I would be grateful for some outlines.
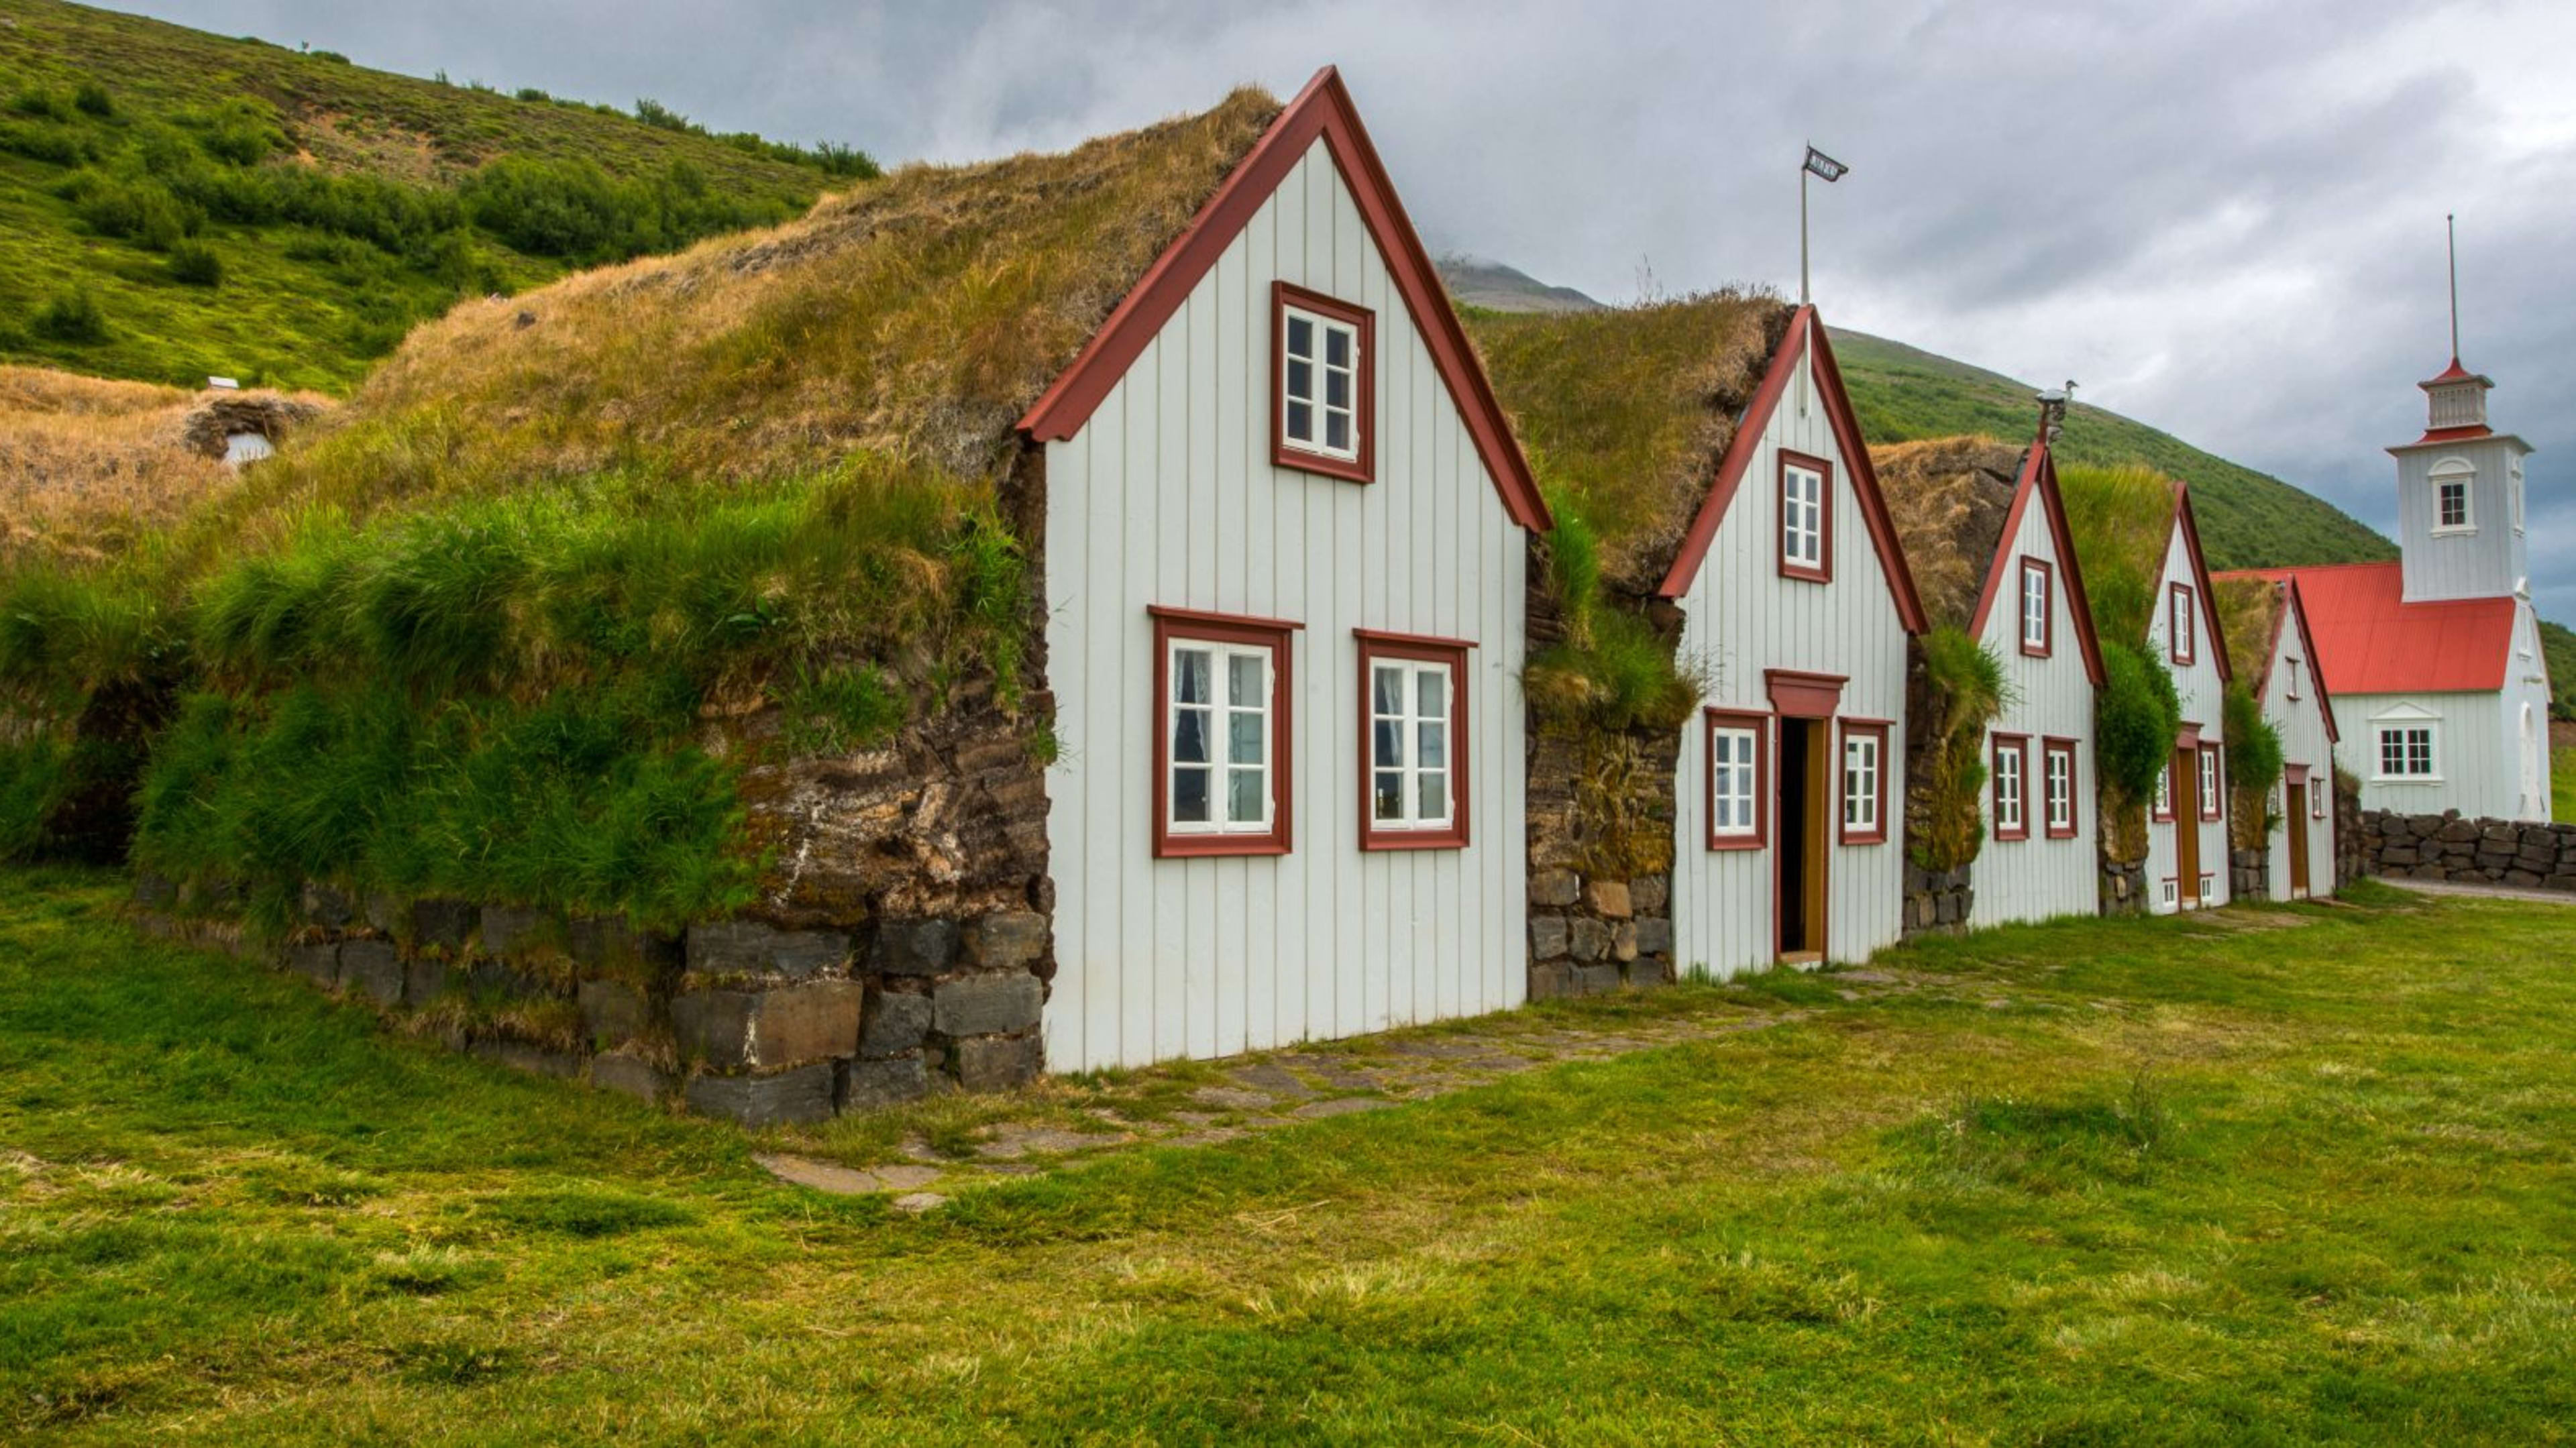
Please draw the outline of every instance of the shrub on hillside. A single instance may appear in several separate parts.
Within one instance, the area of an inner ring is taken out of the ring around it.
[[[113,97],[104,85],[94,79],[82,79],[75,88],[72,101],[77,110],[92,117],[103,119],[114,117],[115,109]]]
[[[211,246],[199,241],[183,241],[170,248],[168,266],[169,274],[175,280],[185,284],[212,288],[221,286],[223,278],[223,266],[220,256]]]
[[[105,315],[94,297],[85,286],[56,294],[39,309],[33,319],[33,329],[37,336],[58,342],[74,344],[96,344],[108,340],[110,331]]]

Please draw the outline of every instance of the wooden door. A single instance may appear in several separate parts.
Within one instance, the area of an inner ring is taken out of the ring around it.
[[[2307,787],[2303,771],[2292,771],[2284,782],[2284,818],[2289,848],[2289,899],[2306,899],[2310,893],[2310,820],[2305,798]]]
[[[2193,909],[2201,905],[2200,827],[2202,814],[2201,779],[2196,752],[2184,749],[2176,755],[2175,817],[2177,874],[2177,896],[2180,908]]]
[[[1829,724],[1825,720],[1782,717],[1775,819],[1780,823],[1774,863],[1775,957],[1784,963],[1815,964],[1825,959],[1830,831],[1832,827],[1832,762],[1828,754]]]

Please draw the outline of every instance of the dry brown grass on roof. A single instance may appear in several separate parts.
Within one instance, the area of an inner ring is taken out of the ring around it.
[[[2212,579],[2213,607],[2236,679],[2250,687],[2263,676],[2273,638],[2275,623],[2286,604],[2286,585],[2258,578],[2243,576]]]
[[[471,302],[415,332],[360,390],[343,422],[255,483],[255,506],[276,507],[310,497],[360,514],[398,499],[502,491],[609,468],[633,467],[701,478],[769,478],[828,467],[860,449],[903,457],[950,477],[989,478],[1011,451],[1013,426],[1251,148],[1281,109],[1267,93],[1244,88],[1213,110],[1048,154],[963,166],[915,165],[822,200],[799,221],[576,276],[518,297]]]
[[[1698,506],[1793,314],[1788,305],[1766,292],[1723,291],[1663,303],[1576,313],[1508,314],[1471,310],[1464,314],[1497,391],[1551,499],[1570,499],[1601,537],[1603,574],[1623,589],[1640,593],[1660,577]]]
[[[2023,451],[1988,436],[1961,436],[1872,447],[1871,460],[1920,595],[1934,623],[1965,627],[1971,619],[2003,535]]]
[[[216,427],[214,452],[203,449],[209,417],[272,409],[305,414],[321,400],[259,392],[200,394],[154,384],[99,379],[34,367],[0,366],[0,562],[40,557],[76,563],[113,556],[144,531],[167,524],[201,501],[232,487],[233,475],[220,461],[222,427]]]

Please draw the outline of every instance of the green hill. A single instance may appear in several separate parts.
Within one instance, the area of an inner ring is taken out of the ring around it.
[[[463,297],[521,290],[575,268],[678,247],[707,235],[791,218],[839,179],[875,173],[864,152],[711,134],[651,101],[623,110],[374,71],[327,52],[306,53],[50,0],[0,0],[0,358],[98,375],[195,384],[210,372],[292,387],[345,390],[414,325]]]
[[[2156,429],[2079,401],[2056,448],[2061,461],[2106,466],[2139,461],[2190,484],[2205,549],[2215,570],[2395,558],[2394,543],[2339,509],[2285,482],[2210,454]],[[1834,334],[1836,353],[1864,433],[1874,444],[1969,433],[1987,433],[2008,441],[2025,441],[2037,421],[2031,385],[1902,344],[1839,329]]]

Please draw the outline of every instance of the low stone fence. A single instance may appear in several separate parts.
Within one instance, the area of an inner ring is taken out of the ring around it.
[[[752,1125],[806,1121],[920,1098],[942,1089],[997,1090],[1024,1084],[1041,1072],[1047,921],[1034,911],[879,921],[862,931],[789,929],[752,921],[708,922],[671,935],[634,931],[623,922],[453,901],[357,902],[326,886],[304,890],[301,924],[274,950],[247,948],[223,901],[146,874],[137,883],[137,903],[158,930],[271,962],[345,998],[375,1005],[400,1026],[488,1060]]]
[[[2371,810],[2360,815],[2360,854],[2363,870],[2392,878],[2495,884],[2576,892],[2576,826],[2465,818],[2454,812],[2441,815],[2410,815]]]

